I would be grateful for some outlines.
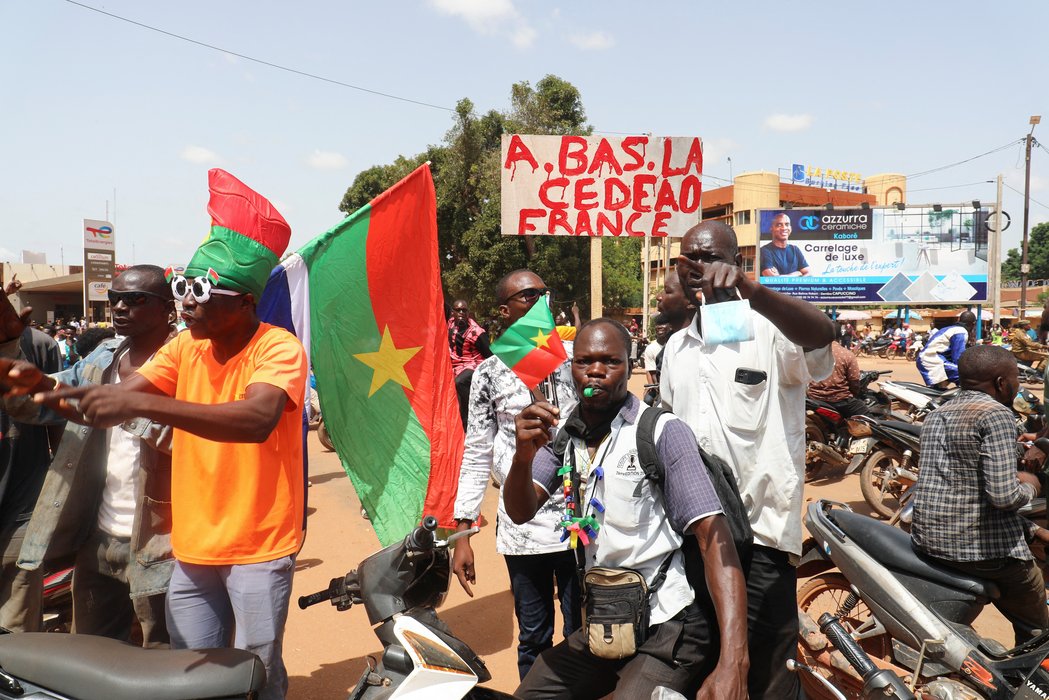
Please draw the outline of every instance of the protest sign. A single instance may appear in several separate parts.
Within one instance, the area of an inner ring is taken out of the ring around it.
[[[978,302],[987,300],[987,239],[983,224],[985,212],[966,207],[940,208],[908,206],[904,211],[893,208],[814,210],[763,210],[759,212],[760,241],[756,264],[761,283],[776,290],[819,304],[896,304]]]
[[[512,135],[503,135],[501,149],[501,222],[503,235],[642,236],[681,236],[700,219],[702,145],[699,137],[628,136],[624,137]]]

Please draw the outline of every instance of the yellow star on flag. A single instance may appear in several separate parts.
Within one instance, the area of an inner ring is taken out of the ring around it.
[[[388,325],[384,329],[379,349],[373,352],[353,354],[355,358],[370,367],[373,371],[369,394],[369,398],[388,381],[394,382],[411,390],[413,387],[404,369],[404,365],[420,350],[422,346],[410,348],[398,348],[394,345]]]
[[[543,333],[542,330],[539,330],[536,336],[530,339],[535,343],[537,348],[543,347],[549,349],[548,343],[550,338],[551,333]]]

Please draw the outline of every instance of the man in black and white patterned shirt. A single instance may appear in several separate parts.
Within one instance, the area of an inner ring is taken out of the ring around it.
[[[564,506],[563,497],[551,498],[531,523],[517,525],[507,517],[501,493],[497,515],[496,550],[505,557],[518,623],[518,672],[522,680],[539,654],[552,646],[555,617],[555,582],[563,620],[563,635],[567,636],[581,625],[579,590],[573,554],[561,540],[557,525],[561,520]],[[522,381],[495,355],[484,360],[475,370],[471,385],[465,447],[454,511],[458,530],[468,529],[478,519],[482,500],[490,478],[502,485],[508,473],[515,449],[515,416],[534,401],[532,394]],[[496,294],[505,328],[526,314],[535,303],[541,303],[547,289],[539,276],[529,270],[515,270],[497,283]],[[475,582],[474,556],[469,540],[458,540],[453,557],[453,570],[467,593],[472,596],[471,584]],[[577,403],[571,377],[570,364],[567,360],[557,371],[554,383],[562,410],[569,410]],[[571,356],[573,343],[565,342],[566,352]]]
[[[963,352],[958,363],[960,394],[927,417],[922,430],[918,481],[916,486],[912,538],[916,549],[946,566],[997,583],[1002,593],[994,605],[1012,622],[1018,645],[1049,626],[1042,574],[1034,561],[1027,543],[1030,535],[1049,541],[1049,533],[1018,515],[1017,510],[1039,494],[1039,479],[1033,474],[1017,471],[1017,428],[1010,407],[1019,387],[1016,363],[1009,351],[997,346],[975,346]]]

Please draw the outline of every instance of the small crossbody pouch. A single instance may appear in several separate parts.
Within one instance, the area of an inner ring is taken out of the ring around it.
[[[645,641],[649,625],[649,591],[643,576],[634,570],[602,567],[593,567],[584,574],[583,583],[585,619],[584,625],[589,651],[601,659],[620,659],[633,656]]]

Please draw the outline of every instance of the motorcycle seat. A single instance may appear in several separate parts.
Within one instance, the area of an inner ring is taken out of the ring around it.
[[[962,572],[939,565],[912,548],[910,535],[902,530],[864,515],[845,510],[834,510],[831,515],[835,523],[866,552],[885,567],[895,572],[909,574],[978,597],[994,600],[1001,596],[998,587],[992,582],[976,578]]]
[[[940,389],[912,382],[902,381],[895,382],[895,384],[904,388],[932,398],[939,398],[944,395],[945,391],[950,391],[948,390]]]
[[[839,413],[839,409],[834,405],[828,402],[810,397],[806,396],[806,407],[812,409],[821,407]]]
[[[7,673],[63,695],[83,700],[188,700],[192,698],[240,698],[259,691],[265,684],[265,667],[259,658],[250,652],[238,649],[176,650],[144,649],[111,639],[88,635],[71,635],[47,633],[18,633],[0,635],[0,665]]]
[[[879,425],[898,431],[907,433],[916,437],[920,437],[922,425],[908,422],[891,420],[887,420],[883,421],[879,421]]]

